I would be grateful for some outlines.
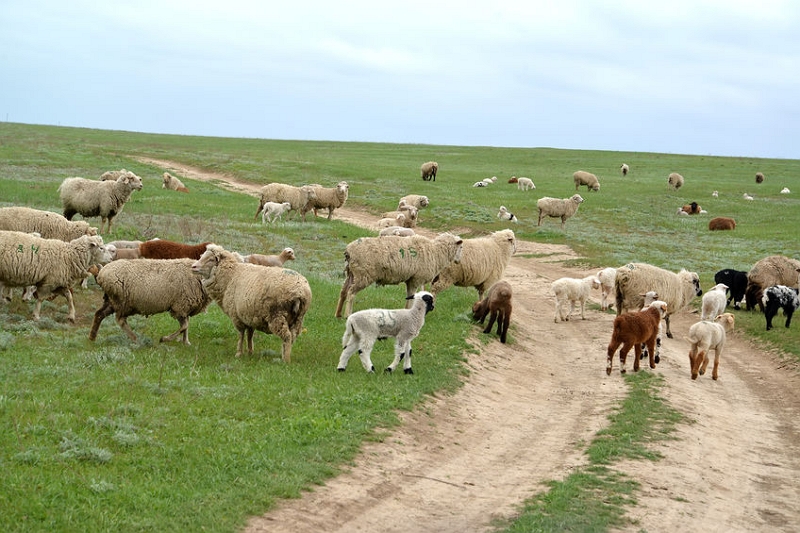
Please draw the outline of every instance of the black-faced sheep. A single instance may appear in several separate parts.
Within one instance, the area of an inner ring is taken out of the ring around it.
[[[745,293],[746,310],[752,310],[758,305],[763,313],[764,307],[762,301],[763,292],[766,288],[776,285],[785,285],[791,287],[798,287],[798,274],[800,270],[800,261],[782,255],[773,255],[762,259],[755,263],[747,275],[748,281]]]
[[[629,171],[629,165],[625,164],[622,164],[620,168],[620,169],[622,176],[627,176],[627,175]]]
[[[78,221],[70,221],[58,213],[25,207],[2,207],[0,211],[0,230],[9,231],[18,231],[26,233],[37,233],[44,239],[57,239],[67,242],[84,235],[97,235],[97,228],[90,226],[88,222],[82,220]]]
[[[463,241],[459,236],[444,232],[432,240],[420,235],[408,237],[390,236],[360,238],[348,244],[345,250],[345,278],[338,301],[335,316],[341,318],[343,307],[347,307],[344,314],[351,315],[354,296],[363,289],[373,284],[390,285],[406,283],[406,297],[411,296],[425,285],[431,283],[449,264],[461,261]]]
[[[640,311],[620,314],[614,320],[611,340],[607,349],[607,365],[606,372],[609,376],[612,370],[613,357],[617,349],[622,346],[619,353],[621,373],[626,373],[626,363],[627,355],[631,348],[634,348],[635,354],[633,367],[635,372],[639,370],[639,362],[642,351],[642,344],[646,345],[649,355],[649,368],[655,368],[655,346],[661,320],[669,310],[667,304],[662,301],[654,301],[648,308]]]
[[[429,161],[421,165],[420,170],[421,177],[424,181],[428,181],[432,180],[435,181],[438,170],[438,163],[434,161]]]
[[[746,288],[748,283],[747,276],[748,272],[731,269],[724,269],[717,272],[714,277],[715,284],[725,284],[729,289],[730,294],[727,301],[728,305],[734,304],[734,309],[739,310],[741,302],[744,300]]]
[[[727,295],[728,286],[722,283],[719,283],[710,289],[702,296],[701,315],[701,320],[713,320],[715,317],[724,313],[727,303]]]
[[[418,336],[425,322],[425,315],[434,309],[434,296],[425,290],[406,298],[412,301],[411,307],[403,309],[369,309],[356,312],[348,316],[342,341],[343,349],[336,369],[341,372],[345,371],[350,357],[357,351],[364,368],[370,373],[374,372],[374,366],[371,361],[371,352],[376,341],[394,336],[395,340],[394,360],[384,371],[393,372],[401,360],[404,360],[404,374],[413,374],[411,358],[412,354],[411,341]]]
[[[115,181],[96,181],[77,177],[65,179],[58,189],[64,212],[64,217],[70,221],[75,214],[79,214],[85,218],[98,216],[102,219],[99,230],[102,234],[103,226],[107,224],[106,231],[109,231],[113,220],[123,209],[126,202],[130,199],[132,192],[142,189],[142,179],[131,172],[121,176]]]
[[[772,321],[779,309],[782,309],[786,318],[785,327],[789,328],[793,314],[800,306],[800,298],[798,294],[799,289],[788,287],[784,285],[776,285],[765,289],[762,299],[766,321],[766,331],[772,330]]]
[[[512,176],[508,181],[509,184],[518,183],[518,179],[516,176]]]
[[[679,214],[682,212],[691,215],[699,214],[703,211],[702,207],[697,204],[697,202],[691,202],[690,204],[684,205],[679,209]]]
[[[296,260],[296,257],[293,249],[289,247],[285,247],[278,255],[251,254],[243,257],[243,262],[271,267],[282,267],[287,260]]]
[[[309,202],[315,199],[316,195],[314,187],[308,185],[304,185],[299,187],[281,183],[270,183],[261,188],[259,204],[255,217],[256,220],[263,210],[265,202],[271,202],[280,203],[289,202],[291,206],[291,211],[301,212]]]
[[[498,281],[489,288],[485,297],[474,304],[472,309],[473,315],[473,319],[483,325],[486,315],[491,315],[488,324],[482,332],[490,334],[495,321],[497,321],[497,334],[499,335],[501,343],[506,343],[512,308],[512,290],[510,284],[505,281]]]
[[[570,315],[574,312],[577,305],[580,306],[581,319],[585,319],[585,303],[591,295],[591,290],[599,288],[602,284],[595,274],[581,279],[565,277],[553,281],[551,285],[551,290],[555,297],[555,309],[554,322],[565,321],[569,321]]]
[[[560,199],[549,197],[540,198],[537,202],[538,214],[538,221],[537,225],[540,226],[544,217],[561,218],[561,228],[564,229],[565,221],[576,213],[579,206],[584,200],[578,193],[569,198]]]
[[[301,210],[304,221],[307,212],[313,210],[315,217],[318,210],[328,210],[328,220],[331,220],[334,210],[343,206],[348,198],[349,190],[349,184],[345,181],[340,181],[335,187],[327,188],[320,185],[310,185],[313,189],[315,194]]]
[[[677,173],[669,174],[667,182],[669,187],[674,190],[677,190],[683,186],[685,181],[683,176]]]
[[[683,268],[678,274],[644,263],[631,263],[617,269],[616,286],[615,285],[617,315],[627,310],[637,310],[642,308],[644,300],[643,294],[650,290],[658,292],[660,300],[667,302],[669,310],[665,317],[667,337],[672,338],[670,327],[670,316],[686,308],[695,296],[702,296],[702,291],[697,273],[687,271]]]
[[[714,366],[712,372],[712,379],[717,381],[719,362],[726,339],[726,333],[734,330],[735,316],[729,312],[716,316],[713,321],[703,321],[695,323],[690,327],[687,339],[691,344],[689,355],[691,374],[691,379],[696,380],[698,375],[704,375],[709,362],[709,354],[712,348],[715,352]]]
[[[148,259],[176,259],[180,258],[199,259],[210,242],[206,242],[194,245],[159,239],[154,239],[142,243],[139,247],[140,257]]]
[[[162,176],[162,188],[175,191],[187,193],[189,192],[189,189],[176,177],[172,175],[168,172],[164,172]]]
[[[253,354],[253,335],[255,330],[276,335],[282,340],[282,361],[290,363],[292,346],[302,329],[304,317],[310,306],[312,295],[310,287],[305,277],[294,271],[284,268],[267,268],[242,262],[232,253],[215,244],[210,244],[199,260],[195,261],[190,268],[202,278],[204,289],[231,320],[239,335],[236,356],[241,356],[246,335],[248,353]]]
[[[734,219],[729,217],[714,217],[709,222],[708,228],[710,231],[729,230],[734,230],[736,226],[736,223]]]
[[[585,171],[579,170],[574,173],[573,176],[575,187],[576,192],[582,184],[587,187],[587,191],[599,191],[600,185],[597,176],[591,173]]]

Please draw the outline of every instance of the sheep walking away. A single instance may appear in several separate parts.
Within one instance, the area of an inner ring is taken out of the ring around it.
[[[661,320],[667,312],[667,306],[666,302],[656,300],[645,310],[627,313],[616,316],[614,320],[611,340],[607,349],[607,366],[606,371],[607,375],[611,375],[613,359],[616,350],[622,346],[619,353],[620,365],[622,374],[626,373],[626,361],[628,353],[632,347],[635,352],[633,370],[638,373],[640,359],[642,351],[642,344],[646,344],[649,355],[649,364],[651,369],[655,369],[655,346]]]
[[[713,349],[715,353],[714,363],[712,373],[712,379],[717,381],[719,363],[726,339],[726,332],[733,331],[735,319],[734,315],[730,313],[725,313],[715,317],[714,321],[701,321],[691,325],[687,339],[691,344],[689,355],[691,374],[691,379],[696,380],[699,375],[704,375],[709,363],[709,352]]]

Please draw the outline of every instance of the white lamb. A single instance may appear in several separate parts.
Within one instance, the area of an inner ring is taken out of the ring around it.
[[[509,212],[505,206],[500,206],[497,216],[500,220],[505,220],[514,222],[518,224],[518,219],[513,213]]]
[[[524,191],[536,188],[533,182],[530,178],[524,177],[519,177],[517,180],[518,189]]]
[[[701,320],[713,320],[718,316],[724,313],[727,303],[727,291],[729,287],[727,285],[720,283],[708,290],[702,297],[702,301]]]
[[[554,322],[558,323],[559,320],[568,321],[570,316],[575,310],[576,304],[580,303],[581,319],[585,319],[584,313],[585,309],[585,302],[589,299],[592,289],[600,288],[601,283],[595,274],[581,279],[565,277],[554,281],[551,285],[551,289],[555,297],[555,311]],[[566,308],[569,301],[569,313]]]
[[[393,372],[401,360],[404,360],[404,374],[413,374],[411,358],[412,354],[411,341],[418,336],[424,324],[426,314],[434,309],[434,296],[426,291],[420,291],[406,298],[414,301],[409,309],[367,309],[350,314],[347,318],[345,332],[342,339],[343,350],[336,369],[341,372],[345,371],[348,362],[353,353],[358,352],[362,364],[367,372],[373,373],[375,369],[370,357],[374,345],[377,340],[392,337],[396,339],[394,360],[384,371]]]
[[[604,312],[609,309],[611,305],[609,302],[609,296],[614,294],[617,269],[612,267],[608,267],[598,272],[597,277],[600,281],[601,285],[601,308]]]
[[[473,187],[486,187],[490,184],[484,181],[478,181],[473,184]]]
[[[790,194],[791,191],[790,190],[788,187],[784,187],[780,192],[782,194]]]
[[[280,202],[282,203],[268,201],[263,204],[262,219],[262,223],[266,224],[267,222],[271,223],[281,219],[283,215],[291,210],[291,202]]]

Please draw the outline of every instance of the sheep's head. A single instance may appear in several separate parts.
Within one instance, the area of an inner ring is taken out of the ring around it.
[[[516,250],[516,239],[513,230],[509,229],[505,229],[496,232],[493,234],[497,242],[506,242],[510,244],[512,251],[512,255]]]
[[[217,267],[226,254],[235,261],[238,261],[235,257],[219,245],[208,244],[205,251],[200,258],[191,265],[192,272],[204,279],[208,279],[212,277],[214,269]]]
[[[577,204],[579,204],[583,202],[585,200],[578,194],[574,194],[570,199]]]
[[[683,268],[678,274],[681,278],[693,284],[696,296],[702,296],[703,292],[700,286],[700,282],[699,277],[696,273],[687,271]]]
[[[434,296],[430,292],[424,291],[420,291],[407,298],[407,300],[413,299],[414,300],[419,300],[424,302],[426,306],[426,314],[434,309]]]
[[[283,256],[284,260],[294,260],[296,259],[295,254],[293,249],[289,247],[283,249],[280,255]]]
[[[655,300],[650,306],[650,308],[654,308],[658,310],[662,319],[668,313],[668,307],[666,302],[659,300]]]
[[[715,317],[714,322],[722,325],[725,330],[730,332],[734,331],[735,317],[732,313],[724,313]]]
[[[121,183],[125,183],[133,190],[141,190],[143,186],[141,178],[133,173],[129,171],[119,177],[117,181]]]

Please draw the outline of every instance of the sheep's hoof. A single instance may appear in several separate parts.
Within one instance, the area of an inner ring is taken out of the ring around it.
[[[654,359],[656,364],[660,363],[660,355],[656,354]]]
[[[345,372],[346,368],[337,368],[337,371],[340,372]]]
[[[404,369],[404,374],[412,374],[414,373],[412,368],[406,368],[408,369]]]
[[[691,377],[692,380],[696,380],[697,378],[697,374],[695,374],[693,373]]]
[[[699,375],[704,375],[705,371],[706,370],[700,370],[699,373]]]
[[[612,370],[611,366],[610,368],[609,366],[606,370],[607,375],[610,375]]]
[[[712,379],[716,381],[718,378],[718,376],[712,376]]]
[[[392,373],[393,371],[394,370],[390,367],[388,367],[383,371],[386,373]]]
[[[621,369],[620,373],[622,374],[626,374],[626,370],[625,369]]]
[[[673,337],[673,335],[669,332],[668,331],[667,336],[668,338],[672,339]]]

